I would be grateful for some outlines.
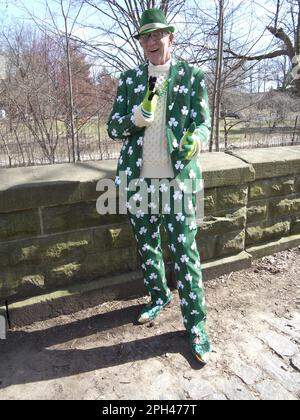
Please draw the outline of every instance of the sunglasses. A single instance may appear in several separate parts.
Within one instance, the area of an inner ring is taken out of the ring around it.
[[[155,41],[161,40],[163,38],[169,34],[168,32],[164,31],[157,31],[153,32],[149,32],[151,33],[141,35],[139,38],[140,43],[144,44],[148,42],[150,39],[151,38]]]

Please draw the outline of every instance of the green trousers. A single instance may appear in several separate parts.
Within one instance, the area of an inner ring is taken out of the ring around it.
[[[170,297],[171,293],[167,284],[161,244],[160,229],[162,223],[167,233],[171,258],[176,279],[184,325],[191,336],[201,336],[202,342],[206,342],[206,351],[209,351],[209,345],[205,330],[206,314],[206,309],[202,279],[202,268],[195,238],[197,233],[196,217],[196,193],[191,193],[185,198],[189,204],[187,213],[183,205],[180,212],[176,211],[179,202],[183,200],[184,191],[170,186],[169,193],[170,199],[166,205],[161,193],[166,192],[168,188],[161,179],[156,180],[161,184],[157,188],[157,182],[153,184],[150,179],[146,178],[148,197],[148,214],[142,211],[130,215],[130,220],[137,243],[143,271],[145,284],[153,305],[163,305]],[[135,200],[140,199],[139,194],[136,194]],[[167,179],[168,183],[173,180]]]

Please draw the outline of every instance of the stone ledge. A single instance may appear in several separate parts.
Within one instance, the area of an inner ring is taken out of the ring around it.
[[[286,147],[277,147],[247,150],[229,151],[228,154],[242,160],[246,163],[252,165],[255,171],[255,180],[298,174],[300,173],[300,146],[288,146]]]
[[[12,327],[30,324],[34,322],[74,312],[112,300],[131,298],[145,295],[146,291],[143,283],[141,270],[122,275],[111,277],[88,283],[74,286],[47,294],[38,296],[14,303],[8,304],[8,309],[10,321]],[[251,256],[245,252],[241,252],[240,254],[202,264],[204,280],[208,280],[233,271],[237,271],[251,266]],[[175,280],[171,273],[169,265],[166,265],[166,271],[169,283],[172,288],[175,288]],[[0,312],[5,308],[0,306]]]
[[[117,160],[108,160],[96,162],[92,161],[72,164],[61,164],[22,168],[0,169],[0,213],[29,209],[76,202],[94,200],[98,198],[99,194],[96,190],[96,184],[100,179],[109,178],[113,179],[116,172]]]
[[[117,166],[117,160],[108,160],[106,161],[93,161],[71,164],[61,164],[22,168],[0,169],[0,213],[5,213],[22,210],[44,207],[58,206],[62,204],[68,204],[96,200],[101,194],[95,190],[97,182],[102,179],[114,179]],[[201,162],[204,180],[206,188],[244,184],[254,180],[255,176],[253,168],[238,158],[222,153],[201,154]]]
[[[262,258],[269,255],[273,255],[273,254],[300,246],[300,235],[293,235],[295,236],[284,237],[276,241],[262,244],[258,246],[248,247],[246,250],[252,257],[254,260]]]
[[[225,153],[219,152],[214,152],[210,153],[201,154],[200,160],[202,169],[205,189],[217,187],[242,185],[255,180],[255,173],[253,167],[237,157]]]

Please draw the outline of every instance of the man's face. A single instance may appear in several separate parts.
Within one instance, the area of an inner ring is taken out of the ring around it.
[[[171,51],[171,47],[173,43],[174,36],[172,33],[168,33],[161,30],[157,30],[148,34],[142,35],[140,38],[140,43],[144,51],[146,57],[152,64],[157,65],[162,65],[166,63],[170,59]]]

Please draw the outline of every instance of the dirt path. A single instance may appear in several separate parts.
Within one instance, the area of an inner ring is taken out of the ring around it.
[[[6,341],[0,341],[1,358],[0,365],[0,399],[187,399],[300,399],[300,274],[300,249],[296,248],[258,261],[249,269],[206,282],[206,294],[209,311],[208,322],[208,331],[213,347],[210,364],[201,370],[190,354],[186,334],[182,325],[177,293],[171,306],[165,310],[158,321],[149,326],[137,326],[134,321],[147,298],[139,298],[126,301],[106,303],[90,309],[10,331]]]

